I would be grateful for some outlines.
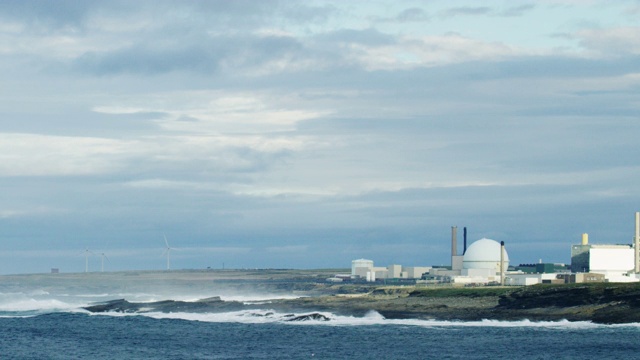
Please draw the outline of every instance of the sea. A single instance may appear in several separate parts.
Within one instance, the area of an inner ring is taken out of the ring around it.
[[[83,287],[21,287],[17,283],[3,287],[0,278],[0,359],[497,359],[634,359],[640,354],[640,324],[604,325],[587,322],[478,321],[474,322],[387,319],[373,311],[361,317],[341,316],[321,311],[329,320],[288,321],[290,314],[279,313],[268,306],[274,296],[216,294],[224,300],[235,300],[261,304],[261,309],[219,313],[90,313],[81,307],[111,299],[124,298],[134,301],[153,301],[172,298],[170,293],[157,294],[129,289],[124,293],[82,293]],[[173,299],[185,301],[186,295],[174,293]]]

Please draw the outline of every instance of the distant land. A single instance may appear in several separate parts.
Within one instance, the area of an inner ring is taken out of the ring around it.
[[[264,304],[220,299],[231,296],[258,296],[276,299],[269,301],[268,307],[276,311],[317,313],[328,312],[340,315],[362,316],[373,310],[390,319],[406,318],[463,321],[489,320],[514,321],[527,319],[531,321],[591,321],[595,323],[614,324],[640,322],[640,283],[605,283],[552,285],[548,284],[523,287],[491,287],[459,288],[443,286],[428,287],[420,286],[391,286],[367,283],[329,283],[325,279],[339,272],[346,273],[348,269],[295,270],[281,269],[263,269],[259,270],[200,270],[57,274],[9,275],[0,276],[0,289],[4,292],[28,287],[51,292],[67,291],[81,293],[115,294],[113,300],[89,305],[84,308],[93,312],[113,311],[130,312],[162,311],[217,312],[264,308]],[[136,303],[116,295],[132,292],[150,292],[162,297],[161,301]],[[190,295],[194,300],[178,300]]]

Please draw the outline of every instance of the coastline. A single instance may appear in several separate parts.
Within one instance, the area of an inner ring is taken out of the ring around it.
[[[285,313],[308,313],[327,312],[339,315],[361,317],[374,310],[388,319],[421,319],[455,321],[497,320],[502,321],[589,321],[602,324],[640,323],[640,283],[606,283],[547,285],[535,285],[527,287],[477,287],[473,288],[406,286],[391,286],[367,283],[329,283],[324,280],[341,269],[308,270],[266,269],[262,270],[198,270],[142,272],[10,275],[0,276],[0,293],[37,291],[49,294],[99,294],[110,301],[98,301],[82,308],[94,312],[114,311],[127,312],[220,312],[253,309],[264,309],[265,301],[244,301],[239,299],[268,299],[268,308]],[[148,293],[153,295],[152,299],[143,300],[130,297],[134,293]]]
[[[536,321],[589,321],[602,324],[640,323],[640,286],[633,284],[600,283],[595,284],[547,285],[536,285],[524,288],[443,288],[429,289],[411,288],[390,290],[382,288],[364,296],[356,298],[328,296],[281,301],[285,305],[305,309],[320,309],[342,314],[363,315],[366,311],[373,310],[390,319],[405,319],[409,318],[434,320],[465,321],[495,320],[504,321],[519,321],[523,320]]]

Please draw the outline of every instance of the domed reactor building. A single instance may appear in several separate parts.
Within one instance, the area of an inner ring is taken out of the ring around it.
[[[482,283],[493,282],[504,283],[504,272],[508,271],[509,261],[508,254],[504,247],[504,242],[500,243],[494,240],[483,238],[474,242],[467,248],[466,228],[464,228],[464,246],[463,255],[458,255],[457,250],[457,228],[452,226],[452,271],[459,271],[460,276],[452,276],[452,282],[457,283]]]
[[[502,261],[503,271],[507,271],[509,263],[509,258],[506,250],[504,250],[503,260],[501,258],[500,253],[502,248],[501,244],[494,240],[484,238],[474,242],[466,251],[463,256],[463,269],[470,270],[489,270],[494,274],[500,272],[500,265]]]

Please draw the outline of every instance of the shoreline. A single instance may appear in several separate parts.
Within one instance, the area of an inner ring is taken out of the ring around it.
[[[264,304],[254,304],[237,301],[223,301],[218,297],[258,297],[265,299],[271,297],[268,305],[276,311],[305,313],[327,311],[335,314],[360,317],[373,310],[390,319],[415,319],[472,321],[489,320],[512,321],[589,321],[602,324],[640,323],[640,283],[604,283],[545,285],[536,285],[525,287],[475,287],[463,288],[453,287],[393,286],[365,283],[329,283],[324,280],[338,269],[307,270],[267,269],[263,270],[202,270],[141,272],[15,275],[0,276],[0,293],[43,291],[50,294],[104,294],[103,298],[112,295],[114,300],[87,306],[87,310],[96,312],[107,311],[138,312],[146,311],[177,312],[219,312],[264,308]],[[137,293],[153,293],[153,302],[130,302],[120,297]],[[206,299],[198,301],[178,301],[188,295],[193,299]],[[298,298],[277,299],[282,296]]]

